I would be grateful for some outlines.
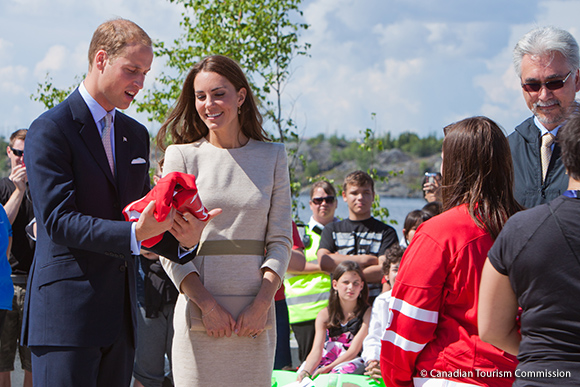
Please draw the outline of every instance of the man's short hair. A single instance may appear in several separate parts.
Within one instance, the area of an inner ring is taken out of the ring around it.
[[[27,133],[27,129],[18,129],[10,135],[9,142],[9,146],[12,147],[13,147],[16,140],[20,140],[25,141],[25,140]]]
[[[118,18],[103,23],[98,27],[94,33],[90,44],[88,53],[89,65],[89,70],[92,66],[96,53],[100,50],[106,51],[109,58],[111,60],[119,56],[128,45],[139,43],[145,46],[151,47],[152,43],[151,39],[143,29],[133,22],[125,19]]]
[[[553,55],[557,52],[561,53],[564,57],[570,71],[574,71],[580,68],[579,46],[575,38],[567,31],[551,26],[539,27],[532,30],[522,37],[515,47],[513,53],[513,64],[518,77],[521,77],[521,64],[524,56],[529,55],[533,57],[542,57],[548,55]]]
[[[580,181],[580,112],[576,111],[569,116],[567,121],[561,129],[559,129],[557,136],[557,140],[562,149],[561,158],[563,164],[567,170],[569,176],[575,180]]]
[[[317,188],[321,188],[329,195],[335,196],[336,198],[336,191],[333,185],[327,181],[325,180],[321,180],[316,182],[312,185],[312,186],[310,190],[310,198],[311,200],[314,194],[314,193]]]
[[[374,182],[369,174],[361,170],[357,170],[348,174],[345,178],[343,186],[343,192],[346,192],[348,184],[353,186],[362,187],[368,185],[371,187],[373,194],[374,192]]]

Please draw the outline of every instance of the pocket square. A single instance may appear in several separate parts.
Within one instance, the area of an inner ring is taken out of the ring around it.
[[[142,164],[146,163],[146,160],[140,157],[138,158],[136,158],[131,161],[131,164]]]

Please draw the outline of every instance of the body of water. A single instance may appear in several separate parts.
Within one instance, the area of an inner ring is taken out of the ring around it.
[[[395,220],[399,224],[390,224],[397,232],[399,240],[401,240],[403,236],[402,231],[405,218],[409,212],[417,209],[421,209],[427,202],[421,198],[393,198],[381,197],[380,203],[382,207],[386,207],[390,212],[389,220]],[[300,220],[305,223],[309,221],[311,214],[309,203],[309,194],[302,194],[299,199],[304,208],[300,208],[298,212]],[[348,218],[348,209],[346,204],[341,197],[339,197],[337,211],[336,210],[335,215],[343,219]]]

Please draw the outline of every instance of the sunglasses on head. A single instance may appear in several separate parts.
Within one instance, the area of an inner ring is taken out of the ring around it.
[[[565,83],[571,74],[571,70],[564,79],[560,80],[556,80],[550,81],[543,83],[527,83],[521,84],[522,88],[527,92],[539,92],[544,85],[548,90],[554,91],[552,90],[557,90],[563,87]]]
[[[13,149],[15,148],[11,147],[10,148],[12,152],[15,156],[19,157],[23,156],[24,152],[23,150]]]
[[[328,204],[333,204],[335,200],[335,197],[333,196],[328,196],[324,197],[320,197],[312,198],[311,200],[314,204],[319,205],[323,203],[323,201],[327,203]]]

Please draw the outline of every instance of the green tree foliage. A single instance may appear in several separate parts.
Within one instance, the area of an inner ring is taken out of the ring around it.
[[[309,45],[298,45],[299,31],[308,28],[307,24],[293,22],[290,18],[292,12],[302,15],[299,6],[302,0],[168,0],[184,7],[183,19],[180,23],[184,33],[170,45],[163,42],[155,42],[155,55],[166,59],[166,70],[156,80],[157,86],[146,92],[144,102],[138,103],[138,111],[149,111],[151,120],[163,122],[169,110],[179,95],[183,81],[190,68],[203,57],[213,54],[226,55],[237,61],[246,72],[260,101],[268,108],[265,116],[272,119],[278,130],[281,141],[286,138],[284,129],[293,123],[283,119],[281,102],[282,86],[290,74],[290,64],[295,55],[305,55]],[[274,101],[267,98],[274,91]]]
[[[42,103],[47,110],[52,108],[64,100],[68,95],[72,93],[84,77],[84,75],[80,76],[75,76],[75,80],[74,84],[65,89],[59,89],[54,86],[52,82],[52,78],[47,72],[44,83],[37,84],[37,88],[36,93],[31,95],[30,98],[35,101]]]
[[[383,140],[375,138],[375,130],[368,128],[360,132],[363,136],[363,141],[359,144],[360,156],[367,156],[364,161],[368,166],[366,171],[375,182],[375,188],[380,183],[388,183],[389,177],[397,174],[396,172],[390,171],[388,175],[379,175],[377,169],[376,160],[378,153],[384,150]],[[382,221],[387,223],[389,215],[389,210],[385,207],[381,207],[380,202],[380,196],[376,193],[372,205],[372,216]],[[376,123],[376,113],[371,113],[371,119]],[[391,223],[396,223],[396,220],[390,220]]]

